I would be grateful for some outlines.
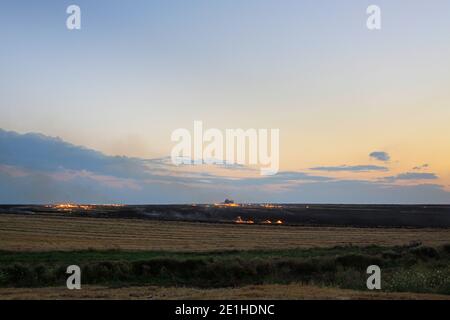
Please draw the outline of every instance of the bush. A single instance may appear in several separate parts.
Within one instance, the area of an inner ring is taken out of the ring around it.
[[[56,279],[55,273],[52,269],[47,266],[43,265],[39,265],[35,267],[34,271],[37,283],[37,284],[42,285],[47,285],[55,283]]]
[[[339,286],[340,288],[355,289],[366,289],[366,275],[353,269],[339,269],[334,275],[334,279],[332,279],[332,284]]]
[[[445,294],[450,294],[450,269],[433,270],[427,269],[420,269],[416,268],[411,270],[402,270],[394,273],[385,278],[386,279],[384,287],[389,291],[406,292],[429,292]]]
[[[440,257],[438,252],[435,248],[422,246],[424,247],[420,247],[416,248],[410,250],[410,254],[411,253],[418,258],[419,258],[423,260],[433,259],[437,259]]]
[[[396,260],[401,258],[402,256],[402,254],[394,251],[393,250],[389,250],[382,253],[382,257],[385,259],[392,260]]]
[[[15,284],[17,286],[21,286],[25,285],[34,286],[37,282],[35,274],[33,269],[29,266],[17,263],[12,265],[5,268],[4,273],[6,274],[7,282]]]
[[[4,271],[0,271],[0,285],[6,284],[7,282],[7,275]]]
[[[447,244],[443,245],[442,249],[445,253],[450,254],[450,244]]]
[[[275,268],[282,271],[283,273],[288,274],[299,276],[308,276],[314,273],[319,271],[317,265],[314,265],[312,261],[306,261],[300,260],[290,259],[288,260],[282,260],[276,263],[276,264]]]
[[[338,266],[335,259],[333,258],[324,258],[326,257],[318,259],[313,259],[312,261],[314,265],[316,265],[317,268],[319,272],[323,273],[328,272],[336,272]]]
[[[372,265],[376,265],[380,266],[382,264],[383,260],[380,258],[366,255],[358,254],[349,254],[347,255],[341,256],[336,258],[336,262],[337,264],[347,268],[363,269],[365,270],[368,266]]]
[[[247,270],[243,267],[239,260],[236,259],[232,260],[219,260],[213,261],[206,265],[204,272],[199,275],[199,279],[201,279],[202,284],[201,286],[223,287],[232,286],[236,286],[243,283],[248,283],[248,279],[249,275]]]
[[[420,241],[411,241],[410,243],[404,246],[405,248],[409,249],[418,247],[422,245],[422,242]]]

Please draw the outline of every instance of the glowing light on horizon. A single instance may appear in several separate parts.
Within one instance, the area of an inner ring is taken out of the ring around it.
[[[65,211],[82,210],[87,211],[92,210],[98,207],[110,207],[114,208],[119,207],[123,207],[126,205],[118,204],[103,204],[99,205],[83,204],[65,203],[61,203],[59,204],[47,205],[46,207],[55,209],[59,211]]]

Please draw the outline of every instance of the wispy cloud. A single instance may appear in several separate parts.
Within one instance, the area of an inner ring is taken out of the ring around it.
[[[385,177],[382,179],[388,181],[411,180],[434,180],[438,179],[438,176],[434,173],[413,172],[407,172],[405,173],[401,173],[397,175],[393,176]]]
[[[309,169],[312,170],[320,171],[337,172],[359,172],[378,171],[388,171],[388,168],[384,166],[370,165],[354,165],[350,166],[346,165],[343,165],[339,166],[325,166],[313,167]]]
[[[412,169],[418,171],[429,168],[429,164],[421,164],[423,165],[413,167]]]

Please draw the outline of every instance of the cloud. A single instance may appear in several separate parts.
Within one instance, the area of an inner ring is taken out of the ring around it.
[[[281,171],[275,175],[265,176],[245,177],[234,179],[228,179],[220,181],[221,185],[248,186],[252,186],[256,187],[260,186],[287,187],[294,187],[301,183],[313,182],[328,181],[335,179],[331,177],[312,175],[307,173],[295,171]],[[217,179],[215,179],[218,183]]]
[[[259,171],[237,166],[174,166],[167,158],[147,159],[109,156],[80,146],[76,146],[57,138],[53,138],[38,134],[20,134],[0,130],[0,203],[50,203],[66,201],[86,203],[120,203],[137,204],[160,203],[209,203],[222,200],[226,197],[231,197],[237,201],[250,202],[292,202],[346,203],[450,203],[450,194],[440,185],[428,185],[402,186],[389,183],[398,179],[437,179],[435,174],[415,172],[402,174],[379,181],[347,180],[296,171],[283,171],[273,176],[259,176]],[[317,167],[316,170],[325,172],[340,171],[387,171],[386,167],[372,166],[341,166],[337,167]]]
[[[423,165],[413,167],[413,170],[419,171],[420,170],[425,169],[429,167],[429,164],[421,164]]]
[[[308,183],[299,185],[290,190],[273,194],[272,198],[281,203],[292,202],[292,199],[300,203],[326,203],[347,204],[351,203],[366,204],[450,204],[450,193],[444,190],[442,186],[434,184],[423,184],[408,186],[401,186],[384,183],[370,181],[344,180],[335,180],[333,181]]]
[[[390,160],[390,156],[387,152],[379,151],[375,151],[371,153],[370,152],[369,156],[374,159],[379,161],[383,161],[386,162]]]
[[[0,163],[4,165],[11,165],[26,169],[52,172],[57,169],[78,170],[84,170],[104,175],[113,175],[126,178],[139,178],[148,171],[146,167],[146,162],[141,159],[122,157],[113,157],[105,155],[97,151],[74,145],[63,141],[59,138],[55,138],[33,133],[21,135],[14,132],[8,132],[0,129]]]
[[[438,176],[434,173],[411,172],[405,172],[407,173],[402,173],[395,176],[392,176],[383,178],[383,180],[391,181],[406,180],[434,180],[438,179]]]
[[[98,175],[94,173],[83,170],[81,171],[63,170],[49,175],[56,180],[63,181],[69,181],[74,180],[78,178],[87,178],[99,183],[107,187],[116,188],[129,189],[133,189],[137,190],[141,187],[134,180],[130,179],[120,178],[112,176]]]
[[[383,166],[371,165],[357,165],[351,166],[343,165],[341,166],[323,166],[310,168],[310,170],[322,171],[335,172],[343,172],[341,171],[350,172],[358,172],[379,171],[388,171],[388,168]]]
[[[269,176],[267,176],[263,178],[260,178],[269,181],[279,180],[286,181],[296,181],[300,180],[307,181],[327,181],[332,179],[333,178],[323,176],[311,175],[307,173],[295,171],[282,171],[275,175]]]

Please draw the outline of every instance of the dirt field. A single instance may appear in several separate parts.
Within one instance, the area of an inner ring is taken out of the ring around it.
[[[380,300],[386,299],[407,300],[417,299],[424,300],[428,299],[437,300],[449,300],[450,296],[431,294],[405,293],[365,292],[332,288],[325,288],[295,284],[287,285],[256,285],[237,288],[211,289],[206,290],[190,288],[167,288],[150,286],[145,287],[110,288],[94,286],[86,286],[79,290],[72,291],[62,287],[52,288],[0,288],[0,298],[6,300],[19,299],[24,300],[28,299],[51,300],[59,299],[63,300],[78,299],[76,300],[89,299],[103,299],[107,300],[116,299],[125,300],[129,299],[138,300],[150,300],[154,299],[159,300],[185,300],[210,299],[215,300],[252,299],[275,299],[279,300],[286,299],[303,299],[312,300],[317,299],[350,300],[371,300],[375,299]]]
[[[391,245],[404,244],[414,241],[421,241],[427,245],[438,245],[450,243],[450,229],[406,229],[315,227],[299,227],[275,226],[219,224],[210,223],[170,222],[143,220],[96,218],[84,218],[61,216],[52,216],[0,214],[0,250],[47,251],[54,250],[101,249],[196,251],[204,251],[238,249],[260,249],[321,247],[352,244],[357,245],[375,244],[380,245]]]

